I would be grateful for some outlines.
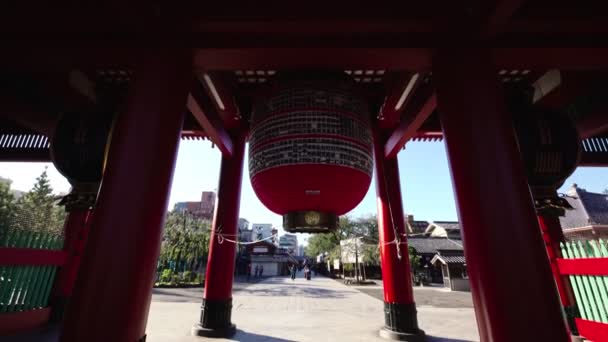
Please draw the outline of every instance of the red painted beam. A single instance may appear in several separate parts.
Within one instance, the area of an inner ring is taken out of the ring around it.
[[[608,48],[492,48],[492,55],[493,64],[496,68],[511,69],[549,69],[553,68],[562,69],[585,70],[600,69],[608,69]]]
[[[381,107],[378,119],[380,127],[385,128],[393,128],[398,121],[404,108],[405,108],[425,76],[424,74],[402,72],[395,75],[390,75],[391,79],[388,81],[390,89]]]
[[[383,70],[426,70],[430,68],[432,53],[431,49],[425,48],[213,48],[209,49],[198,49],[194,58],[194,65],[209,70],[257,70],[296,69],[300,68],[307,69],[321,68]]]
[[[589,167],[608,167],[608,153],[602,152],[583,152],[581,156],[581,160],[579,162],[578,166]]]
[[[560,274],[567,275],[594,275],[599,276],[608,275],[608,258],[582,258],[580,259],[557,259],[558,266]]]
[[[247,48],[246,31],[242,36],[241,43],[235,42],[227,47],[203,48],[196,49],[192,67],[197,70],[239,70],[316,69],[322,68],[409,71],[425,71],[430,69],[433,48],[400,48],[395,42],[387,41],[386,47],[376,48],[373,41],[349,41],[349,45],[358,47],[319,47],[314,45],[305,47],[295,44],[293,38],[267,42],[267,48],[259,47]],[[89,69],[121,67],[132,68],[142,49],[106,47],[92,48],[38,48],[16,49],[0,56],[0,64],[10,66],[12,70],[61,70],[73,68]],[[542,70],[551,68],[582,70],[608,69],[608,48],[548,48],[492,48],[493,65],[497,68]],[[339,42],[333,46],[340,46]]]
[[[66,263],[67,257],[67,253],[61,250],[32,249],[28,248],[0,248],[0,265],[55,265],[60,266]]]
[[[211,141],[216,145],[225,156],[230,157],[233,153],[233,141],[225,128],[224,123],[211,100],[208,96],[200,82],[195,81],[187,100],[187,107],[203,129]]]
[[[432,49],[412,48],[212,48],[197,50],[194,59],[195,66],[209,70],[253,70],[310,68],[367,69],[401,71],[399,70],[420,71],[429,70],[433,53]],[[608,48],[493,48],[492,53],[495,68],[514,69],[547,69],[551,68],[587,70],[598,69],[608,69]]]
[[[51,307],[47,307],[41,309],[28,311],[4,313],[0,314],[0,336],[5,336],[20,333],[30,332],[35,329],[43,327],[49,321],[51,313]]]
[[[422,125],[435,110],[437,106],[437,101],[436,96],[433,92],[430,96],[424,96],[419,98],[418,103],[412,103],[413,114],[405,117],[387,140],[384,150],[386,158],[395,158],[399,152],[407,142],[407,141],[416,136],[418,130]]]
[[[577,127],[582,140],[593,137],[601,134],[605,132],[608,133],[608,108],[603,111],[587,114],[577,123]]]
[[[22,126],[39,133],[49,136],[53,133],[57,118],[56,114],[49,113],[38,110],[29,104],[10,96],[4,95],[0,95],[0,117],[5,118]]]
[[[577,329],[578,327],[579,334],[589,341],[598,342],[603,342],[608,341],[608,324],[599,322],[591,321],[579,318],[575,318]]]

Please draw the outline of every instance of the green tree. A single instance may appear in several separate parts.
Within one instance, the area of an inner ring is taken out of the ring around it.
[[[415,248],[414,248],[410,246],[408,248],[408,252],[409,256],[410,266],[412,270],[413,271],[419,268],[421,260],[421,259],[417,252]]]
[[[0,233],[5,231],[9,229],[9,225],[13,220],[15,212],[15,200],[13,195],[10,190],[10,183],[0,182]]]
[[[174,271],[181,272],[188,270],[192,270],[199,261],[204,259],[208,252],[209,239],[210,235],[210,221],[200,219],[178,212],[173,211],[168,213],[164,229],[164,235],[160,253],[159,262],[166,267],[171,267]]]
[[[379,246],[377,245],[365,245],[362,247],[362,251],[361,253],[366,263],[366,264],[378,266],[380,265],[380,257]]]
[[[33,188],[19,199],[16,204],[15,224],[16,228],[33,231],[44,232],[49,232],[61,234],[63,230],[63,226],[65,218],[65,212],[63,208],[57,205],[57,199],[54,195],[46,169],[45,169],[41,175],[37,178]]]
[[[306,248],[306,254],[310,256],[315,256],[327,252],[333,254],[339,258],[340,254],[339,251],[340,241],[343,240],[358,237],[365,237],[365,241],[378,243],[378,230],[377,219],[375,215],[371,215],[354,219],[346,214],[340,217],[339,227],[336,231],[327,233],[313,235],[308,240],[308,244]]]

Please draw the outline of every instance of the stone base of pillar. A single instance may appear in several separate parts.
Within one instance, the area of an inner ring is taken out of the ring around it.
[[[418,342],[422,342],[426,341],[426,337],[424,331],[418,328],[417,313],[415,303],[408,304],[394,303],[388,303],[384,302],[385,322],[385,326],[379,332],[380,336],[387,339],[405,341]]]
[[[200,322],[195,325],[192,329],[192,335],[205,337],[218,338],[223,338],[232,337],[236,332],[236,327],[231,321],[232,299],[224,300],[215,300],[217,301],[203,299]]]

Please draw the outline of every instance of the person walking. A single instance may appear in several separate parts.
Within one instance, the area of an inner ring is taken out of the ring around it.
[[[257,278],[259,273],[259,265],[256,264],[255,269],[254,278]]]
[[[249,282],[251,277],[251,263],[248,263],[247,266],[247,272],[246,270],[247,274],[246,274],[247,276],[247,282]]]
[[[264,268],[263,265],[260,265],[259,277],[262,278]]]
[[[295,265],[291,265],[290,267],[291,277],[292,281],[295,280],[296,276],[296,272],[297,270]]]

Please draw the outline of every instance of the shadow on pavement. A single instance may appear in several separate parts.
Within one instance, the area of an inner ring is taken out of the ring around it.
[[[245,288],[240,291],[240,295],[265,296],[299,296],[313,298],[346,298],[358,293],[356,290],[350,290],[344,291],[343,289],[337,290],[329,289],[321,285],[310,282],[305,283],[299,282],[293,282],[287,277],[272,277],[264,280],[262,283],[273,286],[265,287],[254,287]]]
[[[296,342],[295,340],[291,340],[262,335],[252,333],[237,329],[237,333],[230,339],[234,341],[244,341],[263,342],[261,341],[268,342]]]
[[[266,296],[300,296],[312,298],[345,298],[353,294],[346,294],[341,291],[337,291],[320,288],[305,287],[294,284],[292,288],[286,287],[266,289],[262,288],[258,289],[245,289],[241,291],[241,295]]]

